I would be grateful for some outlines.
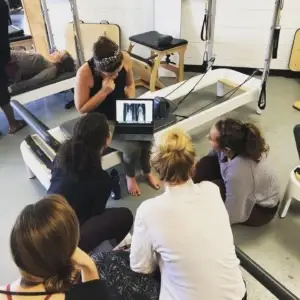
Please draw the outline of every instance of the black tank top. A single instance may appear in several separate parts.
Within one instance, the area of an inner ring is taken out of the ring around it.
[[[115,88],[113,92],[109,94],[105,100],[93,111],[105,114],[108,120],[115,120],[116,116],[115,115],[116,99],[126,99],[125,90],[127,73],[123,66],[121,71],[119,72],[118,77],[114,80],[115,84]],[[102,86],[102,82],[103,80],[100,74],[98,74],[95,70],[94,62],[93,58],[88,61],[88,64],[91,70],[94,82],[93,86],[90,90],[90,97],[93,97],[97,92],[101,90]]]

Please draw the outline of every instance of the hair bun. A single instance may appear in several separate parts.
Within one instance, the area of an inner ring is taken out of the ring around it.
[[[52,276],[45,280],[44,284],[47,292],[56,292],[54,293],[60,292],[64,292],[64,290],[72,285],[75,279],[78,272],[77,271],[72,264],[68,264],[63,267],[59,270],[58,270],[54,276]]]

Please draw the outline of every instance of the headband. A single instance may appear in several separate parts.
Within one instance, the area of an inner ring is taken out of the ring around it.
[[[99,69],[105,72],[107,70],[108,66],[114,64],[119,59],[120,55],[120,51],[118,50],[114,52],[112,56],[107,57],[100,59],[98,59],[94,57],[94,62],[97,69],[99,70]]]

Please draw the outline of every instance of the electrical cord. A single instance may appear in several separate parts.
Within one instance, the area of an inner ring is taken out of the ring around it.
[[[179,115],[175,115],[178,117],[182,117],[180,118],[186,119],[196,114],[210,106],[219,101],[223,99],[228,95],[230,96],[226,98],[225,101],[229,100],[240,88],[241,87],[251,79],[253,78],[258,71],[260,71],[261,70],[257,69],[250,75],[239,85],[223,95],[224,96],[218,97],[212,102],[200,108],[194,112],[187,116]]]
[[[165,96],[163,97],[166,98],[172,94],[186,83],[191,79],[197,75],[199,73],[197,72],[196,72],[192,74],[188,79],[184,81],[178,86],[168,94]]]
[[[198,75],[198,72],[196,72],[192,74],[188,79],[184,81],[178,86],[173,90],[168,93],[168,94],[163,97],[166,98],[168,97],[181,87],[197,75]],[[206,74],[208,71],[212,66],[215,60],[215,58],[211,58],[210,62],[212,62],[212,64],[206,71],[200,79],[198,83],[197,82],[196,87],[197,85]]]
[[[174,113],[179,107],[186,98],[194,91],[197,86],[202,80],[206,75],[208,72],[212,67],[215,61],[215,57],[211,58],[209,62],[211,62],[211,64],[207,69],[206,71],[200,78],[189,92],[182,98],[180,100],[177,104],[176,106],[171,113]]]
[[[228,92],[226,93],[222,96],[218,98],[219,100],[224,98],[229,94],[231,95],[224,100],[229,100],[240,88],[241,87],[256,75],[256,73],[260,71],[260,69],[256,69],[253,73],[246,78],[242,83]],[[230,94],[231,93],[233,94]]]

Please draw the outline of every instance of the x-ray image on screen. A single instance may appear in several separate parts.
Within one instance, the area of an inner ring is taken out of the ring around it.
[[[120,123],[129,123],[127,124],[134,123],[144,123],[148,124],[152,122],[153,122],[153,102],[149,101],[141,100],[128,100],[117,100],[116,105],[116,121]]]
[[[123,116],[123,120],[130,123],[135,121],[134,105],[133,104],[129,104],[127,103],[125,104],[124,105]]]
[[[142,123],[146,122],[145,121],[145,104],[135,104],[136,108],[135,112],[136,114],[136,118],[137,122]]]

